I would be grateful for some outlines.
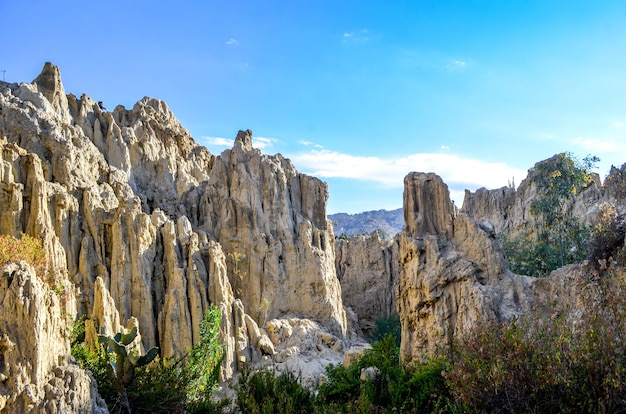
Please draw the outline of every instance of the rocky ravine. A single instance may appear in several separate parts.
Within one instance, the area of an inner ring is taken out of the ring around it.
[[[359,330],[370,334],[377,318],[399,311],[402,324],[402,358],[417,361],[445,346],[484,318],[500,320],[527,313],[546,318],[555,312],[577,313],[598,290],[583,266],[568,266],[541,280],[513,274],[507,269],[496,234],[530,227],[528,207],[536,190],[531,179],[517,189],[483,190],[467,194],[463,210],[459,211],[451,204],[447,187],[435,174],[411,173],[404,179],[404,229],[391,241],[368,235],[335,242],[332,225],[326,218],[327,186],[318,179],[298,173],[290,161],[279,155],[268,156],[251,147],[251,131],[239,131],[233,148],[215,156],[196,143],[162,101],[145,97],[130,110],[120,107],[104,113],[89,96],[66,95],[58,68],[48,62],[33,83],[0,84],[0,234],[27,234],[42,239],[50,261],[50,274],[37,275],[24,263],[6,265],[0,278],[0,302],[4,311],[0,319],[0,412],[107,412],[90,377],[69,358],[69,329],[76,316],[85,314],[110,333],[138,325],[143,347],[159,346],[163,358],[183,354],[199,339],[199,323],[210,303],[222,309],[221,335],[227,349],[221,375],[226,380],[243,368],[274,362],[279,369],[301,370],[307,385],[316,386],[324,364],[340,362],[357,340]],[[594,183],[570,207],[571,214],[593,217],[593,210],[599,200],[612,201],[611,190]],[[626,176],[623,169],[613,171],[623,184]]]
[[[128,321],[139,326],[144,348],[159,346],[162,357],[184,354],[199,338],[199,322],[210,303],[219,306],[223,313],[222,335],[228,351],[221,375],[226,380],[242,368],[270,358],[288,365],[300,364],[306,376],[308,363],[313,365],[309,380],[314,386],[319,362],[339,362],[350,343],[350,329],[341,297],[341,288],[335,272],[334,235],[326,216],[327,186],[321,180],[298,173],[290,161],[279,155],[270,157],[251,147],[251,131],[239,131],[234,148],[216,157],[197,144],[162,101],[145,97],[130,110],[118,106],[113,112],[103,112],[89,96],[65,95],[59,69],[48,62],[33,83],[0,84],[0,233],[18,236],[23,233],[43,239],[52,271],[48,286],[62,286],[71,303],[63,309],[71,320],[86,313],[109,331],[119,331]],[[38,370],[32,375],[27,367],[12,364],[20,347],[4,345],[2,359],[13,375],[22,375],[30,385],[25,389],[6,377],[0,377],[0,391],[5,413],[24,407],[43,412],[50,397],[45,384],[52,382],[69,354],[67,323],[54,322],[55,334],[47,337],[20,329],[7,313],[0,329],[4,344],[28,343]],[[5,269],[2,278],[8,292],[14,272]],[[10,303],[2,290],[0,300],[4,310]],[[50,289],[44,282],[40,295],[50,297]],[[85,389],[90,389],[89,378],[85,376]]]
[[[440,177],[431,173],[410,173],[404,180],[404,231],[396,236],[392,242],[361,236],[337,242],[338,275],[342,281],[344,302],[356,311],[362,329],[367,332],[377,318],[388,315],[392,310],[383,299],[394,293],[402,324],[401,355],[406,360],[420,360],[449,346],[455,338],[465,335],[480,320],[503,321],[515,316],[528,315],[538,318],[549,318],[560,313],[574,318],[601,294],[594,271],[583,264],[566,266],[553,272],[550,277],[538,279],[514,274],[508,270],[497,234],[505,232],[513,233],[530,229],[528,222],[534,220],[529,212],[533,196],[537,192],[532,173],[517,189],[507,188],[492,190],[481,189],[474,193],[467,192],[463,209],[459,212],[450,201],[448,189]],[[615,203],[618,211],[626,211],[625,201],[617,202],[615,194],[626,187],[626,164],[619,169],[614,168],[603,186],[597,179],[567,205],[567,213],[593,223],[601,202]]]

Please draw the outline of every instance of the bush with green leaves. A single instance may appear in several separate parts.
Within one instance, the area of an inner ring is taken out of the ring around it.
[[[588,244],[591,234],[591,229],[576,218],[567,213],[567,207],[575,196],[593,181],[592,170],[599,159],[593,156],[587,156],[581,161],[574,158],[571,154],[561,153],[546,161],[536,164],[530,174],[538,190],[538,196],[531,204],[530,208],[537,221],[538,228],[533,232],[514,238],[503,236],[503,245],[510,269],[515,273],[539,277],[547,276],[552,271],[565,265],[578,262],[588,255]]]
[[[529,317],[504,323],[484,322],[476,327],[471,335],[455,343],[449,361],[449,367],[445,374],[447,386],[454,397],[459,410],[470,412],[516,412],[569,413],[622,412],[626,407],[624,396],[626,388],[626,291],[622,280],[611,277],[603,283],[604,296],[600,304],[591,304],[575,323],[562,317],[556,317],[550,320]]]
[[[220,373],[220,368],[225,355],[224,347],[219,343],[219,335],[222,315],[220,309],[213,305],[206,312],[200,325],[200,342],[190,350],[186,358],[185,365],[185,374],[188,380],[186,392],[188,402],[192,411],[202,412],[204,410],[212,409],[213,405],[210,398],[211,394],[218,382]]]
[[[409,365],[401,363],[399,350],[394,335],[387,335],[380,341],[373,344],[358,361],[347,367],[330,365],[327,369],[327,381],[318,388],[319,403],[323,406],[330,407],[328,412],[403,412],[407,413],[440,412],[450,403],[442,373],[446,365],[444,359],[433,359],[421,364]],[[361,377],[361,368],[375,367],[379,370],[375,378],[362,382]]]
[[[401,332],[401,324],[400,317],[398,313],[393,313],[377,319],[375,323],[376,325],[372,338],[375,341],[380,341],[389,334],[393,334],[396,339],[396,344],[399,348],[400,344]]]
[[[271,370],[261,370],[251,373],[244,373],[236,392],[237,396],[237,405],[242,414],[274,413],[279,414],[303,413],[310,414],[315,413],[314,395],[306,388],[301,385],[301,378],[288,371],[277,373]]]
[[[157,358],[149,364],[135,369],[134,379],[127,387],[128,404],[135,413],[202,413],[219,412],[223,403],[211,401],[211,394],[218,381],[219,371],[224,353],[223,348],[219,341],[219,327],[222,313],[214,305],[205,314],[201,324],[201,340],[185,357],[168,360]],[[82,367],[92,372],[98,384],[99,393],[107,402],[110,412],[115,413],[120,412],[122,406],[118,400],[118,391],[107,371],[110,361],[110,356],[102,345],[91,351],[84,342],[84,316],[75,323],[72,338],[72,354]]]

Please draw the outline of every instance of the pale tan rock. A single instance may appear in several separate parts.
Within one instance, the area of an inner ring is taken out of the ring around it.
[[[239,131],[233,150],[226,150],[217,158],[200,203],[203,207],[198,224],[205,232],[220,242],[230,261],[231,268],[229,276],[234,292],[257,323],[291,313],[319,320],[342,336],[347,333],[347,322],[341,299],[341,288],[336,276],[334,264],[334,236],[325,216],[325,208],[328,195],[327,186],[317,179],[298,173],[290,162],[279,155],[268,156],[251,147],[251,131]],[[241,259],[235,264],[232,258],[236,256]]]
[[[418,220],[416,214],[416,223],[406,225],[413,232],[400,234],[400,256],[401,266],[398,303],[402,326],[401,356],[407,360],[420,360],[448,347],[454,339],[464,336],[478,323],[485,320],[502,321],[523,315],[531,315],[536,318],[549,318],[556,312],[566,312],[573,315],[582,310],[597,291],[583,264],[566,267],[554,272],[550,277],[539,279],[512,274],[507,268],[500,244],[496,237],[496,227],[486,221],[477,222],[463,213],[450,216],[452,205],[450,201],[450,207],[432,211],[428,220]],[[406,206],[413,211],[426,211],[435,205],[428,204],[430,200],[441,200],[447,190],[441,181],[434,180],[426,174],[412,173],[412,177],[404,180],[408,187],[417,186],[422,188],[405,188],[405,194],[421,194],[420,198],[413,199],[426,205]],[[436,217],[442,211],[444,217]]]
[[[341,339],[349,332],[334,264],[334,236],[325,215],[328,192],[325,183],[300,173],[283,156],[267,156],[252,148],[250,132],[242,131],[233,149],[217,158],[195,143],[187,130],[181,126],[164,102],[146,97],[129,110],[119,106],[110,112],[102,111],[89,96],[65,95],[58,68],[47,64],[35,84],[2,84],[0,104],[0,232],[18,235],[23,232],[42,239],[52,268],[67,273],[68,308],[79,314],[96,314],[87,323],[94,339],[101,322],[110,333],[124,329],[121,322],[136,317],[145,349],[159,343],[162,357],[183,356],[199,339],[199,324],[210,303],[222,310],[221,332],[226,351],[221,379],[232,377],[241,356],[271,354],[272,342],[261,335],[255,346],[249,343],[246,314],[258,325],[277,316],[292,315],[314,319],[330,327],[332,334]],[[237,252],[244,257],[239,275],[234,275],[230,259]]]
[[[47,413],[51,412],[78,413],[108,413],[106,406],[99,396],[93,378],[73,363],[70,357],[69,331],[71,327],[71,321],[66,318],[62,304],[62,297],[53,291],[36,275],[31,267],[23,262],[7,264],[1,271],[0,278],[0,306],[7,311],[0,313],[0,371],[0,393],[2,397],[3,407],[0,411],[8,413]]]
[[[381,239],[377,234],[366,236],[355,236],[345,240],[339,239],[335,241],[337,275],[342,289],[342,297],[344,305],[356,313],[359,327],[365,334],[370,336],[374,333],[377,320],[396,313],[396,302],[398,285],[399,265],[399,248],[398,239],[386,240]]]

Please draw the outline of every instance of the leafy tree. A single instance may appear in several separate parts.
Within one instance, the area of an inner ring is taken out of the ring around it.
[[[537,219],[538,227],[536,236],[530,234],[513,239],[504,237],[504,248],[511,270],[517,273],[535,276],[547,276],[552,270],[579,261],[587,255],[587,244],[592,230],[576,218],[567,213],[567,208],[573,198],[593,181],[591,170],[599,160],[596,156],[587,156],[580,162],[569,154],[561,153],[546,162],[538,163],[531,172],[531,176],[539,191],[538,198],[531,203],[531,212]]]

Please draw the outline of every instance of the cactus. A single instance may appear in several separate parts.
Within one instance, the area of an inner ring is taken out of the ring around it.
[[[130,414],[130,408],[126,393],[126,389],[133,381],[135,374],[135,368],[146,365],[152,361],[158,354],[158,347],[151,348],[145,355],[139,356],[129,345],[133,342],[137,335],[137,327],[133,327],[129,333],[118,333],[113,337],[103,334],[98,335],[99,342],[104,345],[109,353],[115,353],[115,360],[111,359],[107,368],[110,379],[118,391],[121,405]]]

